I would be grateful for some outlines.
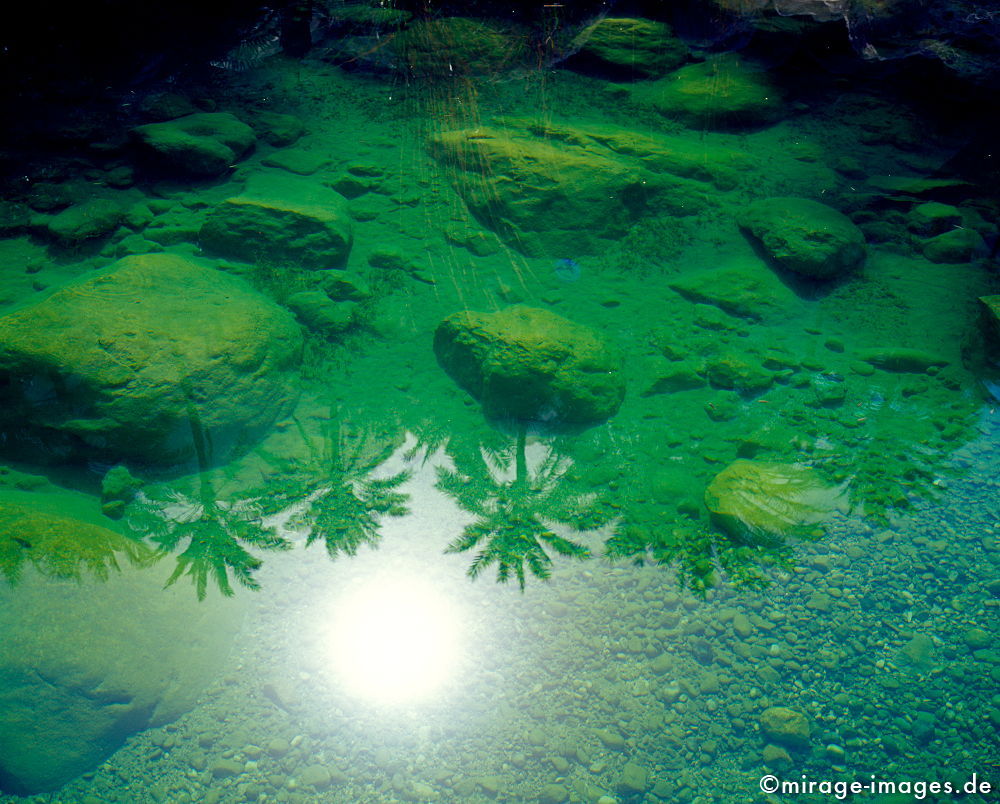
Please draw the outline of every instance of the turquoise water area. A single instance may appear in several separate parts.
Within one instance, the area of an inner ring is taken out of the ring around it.
[[[851,47],[843,19],[804,4],[805,16],[741,15],[740,38],[713,41],[661,19],[546,11],[536,27],[480,12],[466,16],[332,3],[305,56],[254,37],[218,55],[199,77],[120,91],[112,115],[95,124],[86,103],[33,124],[47,136],[6,138],[0,236],[0,802],[585,802],[994,801],[1000,718],[997,598],[1000,285],[996,259],[1000,203],[969,76],[944,72],[935,98],[905,60],[865,58]]]

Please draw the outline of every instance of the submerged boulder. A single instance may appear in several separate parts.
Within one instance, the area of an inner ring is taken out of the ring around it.
[[[810,199],[793,197],[774,197],[754,202],[738,216],[738,224],[758,242],[768,257],[781,269],[812,279],[829,279],[842,276],[861,266],[867,256],[864,235],[850,219],[833,208]]]
[[[252,129],[230,113],[196,113],[168,121],[143,125],[131,129],[132,136],[147,155],[165,167],[176,169],[196,176],[217,176],[227,171],[254,146],[256,138]]]
[[[558,142],[486,128],[442,132],[429,139],[430,152],[441,162],[454,168],[455,186],[477,220],[527,255],[577,255],[597,251],[600,238],[613,239],[624,235],[641,213],[654,185],[640,169],[590,147],[583,135],[576,135],[578,142]]]
[[[713,305],[731,315],[754,321],[785,321],[796,312],[798,303],[797,297],[768,267],[763,261],[751,255],[729,259],[721,266],[681,273],[667,284],[670,288],[690,301]]]
[[[202,690],[222,667],[244,612],[242,601],[213,600],[211,605],[200,605],[189,585],[162,588],[174,562],[150,567],[148,557],[136,561],[135,544],[108,529],[49,511],[53,501],[46,499],[45,511],[0,498],[0,566],[9,567],[10,552],[43,552],[21,569],[15,586],[0,585],[0,780],[0,791],[24,796],[56,789],[102,762],[135,732],[168,723],[192,708]]]
[[[515,306],[495,313],[458,312],[442,321],[435,332],[434,349],[438,360],[451,377],[482,404],[487,415],[496,418],[546,422],[554,424],[587,424],[605,420],[617,411],[624,397],[625,385],[619,354],[595,331],[545,310],[523,306]]]
[[[388,47],[395,57],[395,69],[422,79],[451,79],[500,73],[514,68],[527,66],[530,53],[524,33],[475,19],[463,17],[443,17],[435,19],[421,19],[390,36]]]
[[[638,104],[650,107],[667,117],[674,118],[689,126],[722,129],[754,128],[777,122],[784,109],[782,95],[779,89],[771,83],[765,72],[731,53],[684,67],[659,80],[635,85],[630,90],[632,98]]]
[[[92,199],[85,202],[68,207],[52,217],[48,222],[46,227],[49,235],[63,245],[75,245],[89,239],[102,237],[116,230],[126,217],[126,211],[120,204],[108,199]]]
[[[811,734],[811,730],[806,716],[801,713],[786,707],[776,706],[764,710],[760,717],[760,727],[763,734],[768,740],[788,748],[800,750],[808,747]]]
[[[1000,294],[979,297],[981,312],[981,319],[987,346],[991,353],[995,353],[1000,357]]]
[[[208,460],[222,459],[253,441],[293,400],[292,372],[301,356],[301,333],[292,316],[236,278],[178,256],[163,254],[128,256],[90,278],[66,286],[45,299],[0,318],[0,427],[7,445],[37,451],[41,445],[59,459],[134,459],[141,462],[168,465],[189,462],[201,451]]]
[[[675,36],[671,27],[667,23],[641,18],[608,18],[600,20],[584,29],[574,41],[578,51],[565,63],[568,68],[584,72],[591,72],[617,79],[630,79],[657,78],[682,65],[690,54],[686,44]]]
[[[780,540],[789,537],[805,535],[845,505],[845,488],[828,485],[813,468],[797,465],[737,460],[716,475],[705,492],[705,503],[714,521],[732,537],[739,540],[751,539]]]
[[[968,262],[987,257],[989,253],[989,249],[983,238],[976,230],[969,228],[956,228],[937,235],[926,240],[923,244],[922,250],[925,257],[932,262],[956,264]]]
[[[336,192],[315,181],[293,175],[262,172],[251,177],[243,193],[223,201],[210,212],[200,231],[200,244],[208,251],[248,262],[268,261],[281,265],[292,265],[309,269],[323,269],[344,266],[353,244],[352,226],[344,198]]]

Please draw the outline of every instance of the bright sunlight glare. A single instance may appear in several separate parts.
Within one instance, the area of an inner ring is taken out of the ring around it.
[[[456,604],[427,582],[415,577],[392,574],[383,574],[360,581],[335,601],[329,645],[332,665],[338,679],[350,692],[373,703],[398,705],[415,703],[441,691],[456,668],[459,650],[460,625]]]

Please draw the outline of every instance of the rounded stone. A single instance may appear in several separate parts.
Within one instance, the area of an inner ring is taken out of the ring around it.
[[[626,388],[619,355],[596,331],[545,310],[523,306],[516,306],[495,313],[459,312],[443,320],[435,332],[434,350],[440,364],[457,383],[481,402],[487,415],[494,418],[541,422],[555,425],[596,423],[615,415],[623,399]]]
[[[808,747],[810,738],[810,727],[807,718],[801,713],[785,707],[776,706],[764,710],[760,717],[760,724],[763,734],[774,743],[791,749],[803,749]]]
[[[793,197],[774,197],[755,202],[742,211],[737,220],[740,227],[759,243],[768,258],[780,268],[803,277],[822,280],[840,277],[860,267],[866,258],[866,249],[864,235],[849,218],[833,208],[810,199]]]
[[[46,298],[0,318],[0,418],[9,449],[39,451],[40,444],[62,459],[69,457],[172,465],[225,459],[246,446],[295,400],[291,376],[301,356],[302,334],[291,315],[238,279],[178,255],[149,254],[125,257],[108,268],[61,289]]]

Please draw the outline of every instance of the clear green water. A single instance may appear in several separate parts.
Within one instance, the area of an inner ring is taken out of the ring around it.
[[[2,239],[3,337],[13,340],[12,318],[52,300],[108,305],[84,280],[126,254],[166,253],[245,282],[264,309],[291,308],[305,326],[302,359],[287,367],[285,404],[241,390],[247,410],[167,356],[163,399],[180,405],[182,469],[151,466],[128,438],[99,449],[81,426],[64,461],[38,421],[4,431],[13,446],[0,475],[0,629],[0,763],[55,790],[1,801],[229,802],[830,801],[835,795],[765,795],[763,776],[821,783],[997,781],[997,412],[987,386],[979,297],[998,292],[985,249],[957,261],[934,261],[918,207],[947,200],[961,216],[945,226],[995,235],[994,203],[960,184],[919,184],[948,161],[960,139],[864,86],[801,88],[770,126],[724,131],[667,120],[613,84],[558,68],[412,83],[277,58],[230,77],[218,107],[259,125],[263,110],[297,116],[307,133],[281,148],[262,142],[221,179],[197,182],[177,174],[104,194],[130,210],[110,235],[70,250],[32,232]],[[600,334],[619,357],[625,397],[612,416],[585,427],[490,418],[483,411],[511,397],[475,399],[450,377],[435,355],[434,330],[462,309],[490,314],[517,304],[552,312]],[[259,259],[222,256],[205,245],[204,221],[257,180],[298,208],[340,192],[354,235],[343,278],[358,294],[317,318],[295,296],[330,287],[326,272],[280,252],[292,223],[269,229]],[[753,201],[776,196],[819,199],[850,215],[868,239],[864,265],[833,281],[809,282],[776,268],[736,222]],[[767,483],[751,472],[732,495],[779,529],[738,528],[711,514],[713,480],[739,460],[785,472]],[[165,306],[149,314],[183,343],[221,343],[229,319]],[[125,464],[142,487],[109,494],[106,471]],[[145,287],[121,286],[111,317],[126,315]],[[124,337],[100,347],[138,370]],[[921,801],[920,785],[897,798],[860,793],[855,800]],[[52,391],[40,378],[25,397],[43,408]],[[786,495],[789,473],[808,471],[808,488]],[[789,729],[767,727],[787,709]]]

